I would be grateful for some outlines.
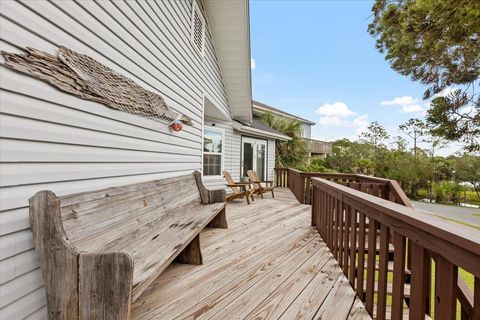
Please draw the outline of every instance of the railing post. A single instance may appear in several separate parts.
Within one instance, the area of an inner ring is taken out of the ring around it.
[[[304,193],[305,191],[305,204],[311,204],[311,178],[309,177],[304,177],[304,181],[306,180],[305,186],[304,189],[305,187]]]

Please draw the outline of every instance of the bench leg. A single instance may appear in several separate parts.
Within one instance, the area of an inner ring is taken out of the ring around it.
[[[224,207],[211,221],[207,226],[207,227],[214,228],[221,228],[226,229],[229,227],[228,226],[226,218],[226,208]],[[247,198],[248,200],[248,195]]]
[[[199,240],[200,235],[198,234],[183,250],[175,259],[175,262],[187,264],[199,265],[203,264],[203,260],[200,245],[200,238]]]
[[[83,320],[92,319],[114,319],[125,320],[129,319],[131,299],[131,293],[133,274],[133,259],[126,253],[120,252],[118,253],[90,254],[80,254],[79,259],[79,318]]]

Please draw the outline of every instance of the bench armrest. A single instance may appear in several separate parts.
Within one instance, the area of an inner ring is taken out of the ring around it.
[[[214,203],[225,202],[226,200],[226,190],[222,189],[214,190],[210,190],[205,187],[202,180],[202,176],[200,172],[198,171],[194,171],[194,175],[200,195],[201,200],[203,204],[210,204]]]
[[[249,181],[247,182],[233,182],[237,185],[249,185],[253,183]]]
[[[223,189],[219,189],[217,190],[209,190],[209,202],[210,204],[214,203],[225,202],[226,200],[226,191]]]
[[[267,180],[265,181],[254,181],[253,183],[259,184],[263,183],[273,185],[274,181]]]

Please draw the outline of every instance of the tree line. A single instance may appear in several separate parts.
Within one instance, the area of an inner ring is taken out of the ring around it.
[[[435,199],[439,202],[449,202],[472,201],[474,199],[465,199],[466,191],[471,189],[477,197],[470,197],[480,199],[480,156],[468,152],[460,153],[444,157],[437,154],[440,149],[446,147],[446,142],[431,133],[426,124],[418,119],[411,119],[407,122],[399,126],[399,130],[409,138],[413,147],[409,148],[409,141],[401,136],[390,137],[384,127],[377,122],[372,122],[356,141],[345,139],[338,140],[333,143],[333,152],[324,159],[312,159],[308,165],[297,163],[296,167],[302,170],[313,172],[328,172],[357,173],[397,180],[408,195],[413,198],[428,197]],[[419,145],[428,146],[422,149]],[[423,194],[418,194],[421,189]]]

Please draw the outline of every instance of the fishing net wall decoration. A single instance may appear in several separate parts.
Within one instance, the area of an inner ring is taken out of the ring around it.
[[[5,65],[15,70],[32,75],[53,85],[61,90],[78,96],[84,99],[95,101],[114,109],[148,118],[166,125],[170,125],[179,120],[184,123],[191,125],[191,120],[188,116],[175,112],[168,106],[160,95],[145,89],[130,79],[109,68],[88,56],[74,51],[65,47],[59,47],[58,57],[33,48],[26,48],[27,54],[15,54],[2,51],[5,61]]]

